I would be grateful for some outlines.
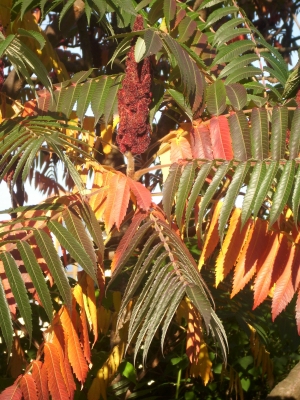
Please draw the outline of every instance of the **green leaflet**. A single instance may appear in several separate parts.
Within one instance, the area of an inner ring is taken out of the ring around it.
[[[36,259],[36,257],[33,251],[28,243],[24,241],[20,241],[16,244],[19,251],[23,261],[26,269],[30,276],[35,287],[39,297],[46,312],[50,322],[52,322],[53,313],[53,309],[51,297],[46,283],[45,278],[41,270],[41,268]]]
[[[77,107],[76,112],[81,122],[81,127],[83,124],[83,122],[86,111],[90,103],[92,97],[97,85],[95,81],[91,80],[87,81],[82,87],[77,103]]]
[[[81,215],[87,227],[87,228],[100,252],[102,260],[104,257],[104,243],[102,234],[102,230],[98,221],[97,220],[95,215],[88,202],[86,202],[79,205],[81,211]]]
[[[81,71],[79,72],[74,74],[70,81],[73,84],[79,84],[84,81],[90,76],[94,69],[92,68],[88,69],[90,70],[85,71]]]
[[[219,36],[218,44],[219,46],[227,42],[240,36],[242,36],[250,34],[252,32],[247,28],[236,28],[238,29],[234,29],[227,31],[223,32],[222,35]]]
[[[59,27],[64,16],[69,9],[74,3],[74,1],[70,0],[68,0],[66,4],[64,6],[61,12],[60,11],[59,20]]]
[[[202,10],[200,9],[211,7],[219,3],[223,3],[225,1],[223,0],[204,0],[198,9],[198,10]]]
[[[296,93],[299,87],[300,79],[300,67],[297,67],[296,69],[291,72],[286,82],[284,87],[284,91],[282,95],[282,97],[288,99],[288,98],[292,98]]]
[[[179,68],[181,76],[183,86],[184,90],[184,94],[188,96],[195,91],[195,86],[198,82],[194,80],[194,73],[193,62],[188,55],[188,54],[177,41],[167,34],[162,33],[161,36],[164,46],[166,50],[171,52],[175,58]]]
[[[9,307],[6,298],[5,293],[2,282],[2,280],[0,277],[0,326],[3,337],[7,347],[7,351],[8,355],[10,355],[12,346],[13,336],[13,329],[11,317]]]
[[[251,214],[254,204],[256,198],[266,173],[266,166],[265,162],[257,162],[252,171],[250,181],[247,187],[247,190],[243,201],[241,217],[241,229],[245,225]]]
[[[81,245],[89,257],[92,262],[95,271],[97,270],[96,263],[96,257],[94,248],[89,236],[87,233],[82,221],[79,216],[75,213],[73,209],[66,208],[62,214],[65,223],[68,230],[71,234]]]
[[[227,95],[233,107],[237,110],[241,110],[247,103],[247,92],[246,88],[242,85],[238,83],[232,83],[234,84],[227,85],[225,86],[226,92]]]
[[[147,221],[145,224],[138,228],[136,232],[132,238],[128,247],[127,245],[126,251],[122,257],[118,262],[116,265],[110,281],[107,288],[112,284],[114,280],[118,275],[136,248],[136,247],[140,241],[144,236],[149,228],[152,224],[152,221]]]
[[[144,57],[145,58],[154,54],[157,54],[161,49],[163,44],[161,40],[158,32],[151,29],[147,29],[145,32],[144,37],[146,48],[145,52]]]
[[[155,307],[152,303],[148,312],[148,315],[152,316],[148,326],[147,326],[143,349],[143,363],[145,363],[150,345],[158,328],[161,324],[165,315],[176,299],[178,308],[182,295],[182,283],[177,275],[170,276],[166,276],[166,286],[160,284],[160,289],[157,294],[158,301]],[[180,299],[177,294],[178,290],[181,295]],[[139,335],[142,336],[144,332],[140,331]]]
[[[246,54],[234,59],[228,63],[220,73],[219,78],[221,78],[225,77],[229,75],[233,75],[235,72],[240,71],[240,69],[248,65],[253,62],[258,60],[258,58],[256,54]]]
[[[20,28],[18,28],[17,32],[18,36],[23,36],[28,37],[35,40],[39,43],[41,49],[43,48],[46,42],[46,41],[43,35],[40,33],[36,31],[31,30],[27,30]]]
[[[40,61],[40,60],[33,51],[32,51],[24,44],[17,39],[15,39],[12,43],[8,53],[8,58],[13,52],[16,59],[22,57],[22,59],[35,74],[49,92],[52,93],[52,85],[50,80],[48,76],[48,73],[44,65]]]
[[[141,9],[145,7],[150,3],[151,3],[152,0],[143,0],[135,7],[135,11],[137,12],[141,10]]]
[[[288,71],[286,62],[283,63],[281,62],[271,54],[267,52],[263,52],[259,54],[263,57],[269,62],[273,69],[273,71],[276,71],[277,75],[280,79],[279,80],[280,83],[284,86],[288,77],[289,73]]]
[[[142,60],[146,50],[146,45],[144,40],[142,37],[138,37],[136,42],[135,45],[134,51],[135,61],[138,63]]]
[[[248,121],[246,117],[242,111],[238,111],[235,113],[230,115],[229,119],[230,129],[231,136],[234,155],[234,158],[240,161],[245,161],[251,158],[250,130],[249,131]]]
[[[24,161],[26,161],[22,174],[22,180],[24,183],[26,179],[29,174],[33,161],[35,158],[42,145],[45,140],[44,136],[36,139],[34,143],[25,150],[21,159],[24,157]],[[14,175],[14,183],[15,181],[15,175],[17,176],[21,170],[20,164],[22,165],[23,165],[23,161],[22,164],[21,164],[21,160],[20,160]]]
[[[277,220],[283,209],[287,203],[293,184],[295,172],[295,160],[288,160],[285,165],[278,184],[277,185],[276,189],[272,203],[272,206],[270,210],[270,227]]]
[[[186,165],[181,176],[178,189],[177,196],[177,200],[175,206],[175,212],[177,224],[180,230],[182,230],[182,218],[187,199],[193,184],[195,173],[195,169],[197,166],[197,162],[193,162]]]
[[[218,168],[213,178],[211,183],[206,191],[201,203],[199,211],[198,219],[198,223],[200,234],[201,236],[202,234],[202,222],[204,215],[205,212],[208,205],[215,194],[219,186],[227,173],[231,167],[232,163],[226,161]]]
[[[93,113],[95,117],[95,126],[104,112],[104,108],[107,96],[108,96],[110,88],[113,82],[111,78],[104,76],[106,77],[100,78],[101,79],[97,82],[97,86],[94,92],[94,94],[91,100],[91,106]]]
[[[206,296],[202,293],[204,292],[197,286],[192,284],[188,286],[186,286],[186,293],[189,298],[198,310],[201,315],[203,317],[206,327],[208,333],[209,331],[209,324],[210,326],[212,308],[210,303]]]
[[[220,26],[216,33],[215,32],[214,39],[212,45],[213,46],[215,46],[217,44],[222,44],[224,43],[222,39],[223,35],[227,33],[228,31],[233,32],[235,27],[236,27],[241,24],[244,23],[243,19],[239,18],[233,18],[235,19],[231,19]]]
[[[289,153],[290,151],[289,158],[291,160],[297,158],[299,153],[300,135],[299,136],[300,126],[300,110],[298,107],[294,112],[291,129],[290,133],[289,144]]]
[[[130,343],[135,335],[146,315],[149,308],[149,306],[152,302],[157,290],[159,284],[168,272],[168,270],[172,263],[168,263],[163,266],[162,267],[162,263],[168,255],[165,251],[163,254],[159,256],[155,262],[149,277],[145,285],[134,306],[129,324],[128,333],[128,343]],[[140,344],[136,341],[136,348],[137,350]]]
[[[111,86],[110,85],[110,90],[107,97],[106,96],[104,107],[104,122],[106,126],[107,126],[109,122],[112,118],[117,104],[117,94],[120,87],[121,81],[121,77],[119,76],[114,79],[114,80]]]
[[[261,71],[259,68],[250,66],[249,67],[245,67],[241,69],[234,71],[234,74],[232,71],[231,75],[229,75],[225,81],[226,86],[227,85],[231,83],[239,82],[244,79],[247,78],[261,75]]]
[[[170,24],[173,20],[175,16],[176,12],[176,0],[164,0],[163,5],[163,11],[167,26],[169,31],[170,31]]]
[[[80,176],[78,172],[69,158],[64,152],[60,150],[60,144],[61,143],[57,144],[55,138],[49,137],[48,139],[47,137],[47,142],[51,145],[53,149],[60,158],[63,163],[65,163],[66,166],[75,184],[79,190],[79,191],[83,189],[83,183]]]
[[[0,56],[1,58],[3,54],[9,46],[11,42],[15,39],[15,35],[10,34],[5,38],[1,33],[0,38]]]
[[[60,258],[57,253],[52,241],[50,237],[47,233],[42,230],[35,230],[34,235],[35,239],[43,257],[52,275],[59,292],[63,299],[67,307],[71,310],[72,304],[72,297],[71,290],[66,273]]]
[[[192,20],[189,16],[186,16],[180,23],[178,27],[179,37],[178,35],[178,40],[183,43],[188,41],[190,39],[197,27],[197,26],[196,22]]]
[[[168,89],[167,91],[175,101],[182,110],[183,110],[192,122],[193,119],[193,113],[190,107],[187,103],[183,94],[173,89]]]
[[[219,226],[218,228],[221,242],[223,241],[224,231],[230,215],[241,187],[244,181],[246,175],[250,166],[250,162],[243,162],[238,165],[236,169],[231,183],[228,189],[221,208],[219,219]]]
[[[17,149],[14,155],[7,164],[5,168],[3,170],[0,176],[0,181],[1,181],[7,172],[14,166],[15,162],[17,162],[18,159],[23,150],[24,150],[34,142],[34,138],[30,138],[27,142],[25,142],[22,146]],[[1,164],[4,163],[3,159],[5,156],[1,159]],[[10,152],[5,153],[9,156]],[[11,149],[10,149],[11,151],[13,150]]]
[[[180,180],[182,168],[182,165],[180,165],[176,163],[175,163],[170,166],[169,174],[164,185],[163,190],[163,195],[162,202],[164,210],[169,221],[170,222],[172,207],[175,195],[177,191]]]
[[[211,325],[210,327],[212,331],[213,336],[216,337],[217,340],[221,349],[225,365],[226,365],[227,361],[227,355],[229,348],[226,333],[224,328],[220,320],[213,309],[211,311]]]
[[[172,298],[172,302],[170,304],[162,324],[161,343],[161,348],[163,351],[163,347],[167,331],[169,326],[178,307],[184,295],[185,291],[186,291],[184,286],[179,282],[176,287],[174,293],[171,298]]]
[[[207,108],[209,112],[213,115],[219,116],[219,115],[223,113],[226,108],[226,92],[224,83],[220,80],[216,80],[216,81],[207,87],[207,95],[206,99],[207,103]]]
[[[271,156],[273,160],[279,160],[284,158],[285,153],[285,149],[286,133],[288,125],[288,109],[285,107],[274,107],[272,114],[272,124],[271,147]]]
[[[86,252],[84,248],[82,247],[80,242],[74,238],[72,234],[64,227],[56,221],[49,221],[47,225],[51,231],[56,237],[61,244],[79,264],[85,271],[94,281],[97,285],[96,265],[93,259],[93,262]]]
[[[240,9],[234,6],[232,6],[230,7],[218,8],[218,9],[212,12],[209,16],[206,21],[205,28],[207,28],[209,27],[216,22],[224,17],[229,15],[230,14],[237,13],[239,10]]]
[[[292,208],[294,221],[297,225],[298,219],[298,214],[300,202],[300,169],[298,164],[297,168],[297,172],[295,177],[294,192],[293,190],[292,201]]]
[[[199,195],[206,178],[210,171],[213,165],[213,162],[209,162],[202,165],[194,184],[188,201],[185,217],[185,222],[186,226],[188,226],[190,217],[196,201]]]
[[[122,317],[123,313],[129,302],[131,298],[135,295],[136,291],[150,268],[152,263],[156,258],[163,245],[162,243],[159,243],[152,248],[149,253],[150,247],[155,239],[157,239],[157,234],[155,233],[150,236],[145,245],[132,272],[123,297],[121,306],[120,308],[118,320]]]
[[[252,158],[260,160],[267,159],[269,156],[269,147],[268,116],[266,109],[261,109],[253,108],[251,116],[251,128],[250,132],[251,134],[251,138]]]
[[[79,85],[73,86],[69,86],[63,90],[62,89],[62,93],[59,104],[57,104],[57,110],[58,112],[62,112],[65,116],[68,119],[78,98],[80,94],[82,87],[82,86],[78,84]]]
[[[232,61],[233,59],[239,55],[244,53],[247,51],[252,50],[255,46],[255,44],[250,40],[245,40],[243,41],[235,42],[228,45],[224,45],[221,47],[212,64],[212,66],[226,62]]]
[[[266,198],[266,196],[273,183],[273,180],[278,170],[279,164],[279,162],[272,161],[269,166],[259,189],[256,196],[253,208],[253,218],[257,218],[256,217],[262,205]]]
[[[22,277],[16,262],[10,253],[6,252],[0,253],[0,258],[4,265],[5,273],[7,277],[14,297],[19,308],[20,314],[24,321],[26,329],[29,335],[30,341],[31,343],[32,335],[32,313],[30,304],[26,289],[25,284]]]

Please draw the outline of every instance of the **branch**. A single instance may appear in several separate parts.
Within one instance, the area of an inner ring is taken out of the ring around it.
[[[300,381],[299,377],[300,373],[300,361],[290,372],[288,376],[284,380],[277,384],[268,396],[266,400],[300,400]]]

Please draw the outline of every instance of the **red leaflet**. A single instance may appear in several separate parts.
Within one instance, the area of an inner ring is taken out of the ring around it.
[[[210,132],[213,154],[214,158],[217,159],[229,160],[233,159],[233,153],[229,126],[227,118],[222,115],[217,117],[215,116],[211,118],[210,123]]]
[[[0,400],[21,400],[22,398],[22,392],[20,388],[15,384],[5,389],[0,395]]]
[[[182,137],[178,137],[180,138],[170,139],[171,147],[170,158],[172,163],[176,162],[182,159],[192,159],[192,152],[191,147],[189,142],[186,138]]]
[[[296,321],[297,325],[298,335],[300,335],[300,291],[299,289],[298,293],[296,305]],[[1,400],[1,396],[0,395],[0,400]]]
[[[38,400],[37,393],[37,387],[32,375],[26,374],[25,373],[19,383],[23,394],[24,400]]]
[[[279,249],[282,238],[282,233],[278,234],[277,232],[271,232],[270,237],[270,247],[268,246],[266,250],[267,254],[263,262],[260,263],[261,267],[258,266],[258,270],[254,285],[254,302],[253,309],[254,309],[265,300],[271,288],[271,280],[274,263]]]
[[[114,224],[115,224],[118,230],[125,216],[127,210],[130,197],[130,188],[126,176],[121,174],[116,174],[110,179],[109,184],[109,189],[107,198],[105,206],[104,219],[107,233],[110,231]]]
[[[191,146],[192,154],[193,158],[196,158],[212,160],[213,156],[211,140],[209,128],[208,126],[200,123],[199,125],[194,126],[194,128],[190,135]]]
[[[78,379],[82,384],[85,381],[88,370],[88,366],[86,362],[82,351],[77,333],[72,323],[68,310],[64,308],[60,316],[61,323],[64,331],[65,337],[67,340],[67,348],[68,358],[72,367],[73,371]]]
[[[60,365],[60,358],[57,350],[54,344],[50,343],[45,343],[44,348],[45,361],[44,365],[47,371],[49,389],[53,400],[69,400],[69,395],[61,372]]]
[[[49,398],[47,375],[46,369],[42,363],[41,361],[33,361],[32,364],[32,376],[36,384],[37,391],[38,395],[38,400],[48,400]]]
[[[248,283],[255,273],[257,264],[263,253],[265,249],[266,245],[266,234],[268,226],[266,221],[259,219],[254,223],[253,221],[248,234],[247,241],[244,246],[239,256],[235,269],[234,274],[233,287],[231,295],[231,298],[237,294]]]
[[[148,211],[150,207],[152,199],[151,198],[151,194],[149,190],[143,185],[141,183],[137,182],[132,179],[128,177],[127,178],[128,182],[131,190],[136,198],[137,204],[142,210]]]

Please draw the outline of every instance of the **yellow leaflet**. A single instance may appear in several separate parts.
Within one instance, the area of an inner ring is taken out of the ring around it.
[[[116,312],[119,312],[121,304],[121,292],[117,291],[114,291],[113,294],[113,302],[114,308]]]
[[[199,262],[198,267],[199,271],[200,270],[207,259],[212,253],[217,245],[219,241],[218,225],[218,221],[220,213],[221,208],[223,203],[220,200],[216,205],[213,215],[206,237],[204,245]]]
[[[236,258],[232,264],[230,260],[232,259],[228,258],[229,252],[233,249],[237,250],[238,245],[240,248],[240,244],[237,242],[235,242],[235,239],[239,240],[242,236],[240,230],[240,219],[241,209],[235,208],[231,217],[227,234],[224,241],[216,261],[216,287],[224,279],[230,270],[234,265]]]
[[[103,141],[102,143],[103,151],[104,154],[108,154],[111,152],[111,148],[112,138],[113,129],[112,125],[109,125],[105,126],[105,124],[102,124],[101,127],[101,137]]]
[[[211,366],[212,368],[212,363],[209,357],[206,344],[205,342],[202,342],[200,346],[199,358],[196,364],[192,364],[190,370],[190,375],[194,377],[200,376],[203,381],[203,382],[205,386],[209,382],[212,377],[212,373]]]
[[[108,331],[110,323],[111,317],[111,311],[106,309],[102,306],[100,306],[97,310],[98,329],[101,334],[106,335]]]
[[[95,118],[93,117],[85,117],[83,123],[83,129],[89,131],[89,133],[82,133],[82,140],[87,143],[89,145],[84,147],[84,151],[89,152],[91,151],[94,145],[95,137],[95,133],[94,128]]]

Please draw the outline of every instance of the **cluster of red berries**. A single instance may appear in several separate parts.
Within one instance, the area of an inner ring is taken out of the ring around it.
[[[126,68],[125,77],[123,81],[122,86],[118,93],[118,108],[120,120],[117,137],[117,142],[122,153],[129,151],[133,154],[141,154],[146,151],[150,143],[149,105],[151,102],[151,70],[150,59],[147,58],[138,63],[135,61],[134,46],[137,38],[134,38],[126,62]],[[138,31],[144,28],[142,16],[138,15],[133,26],[133,31]]]

